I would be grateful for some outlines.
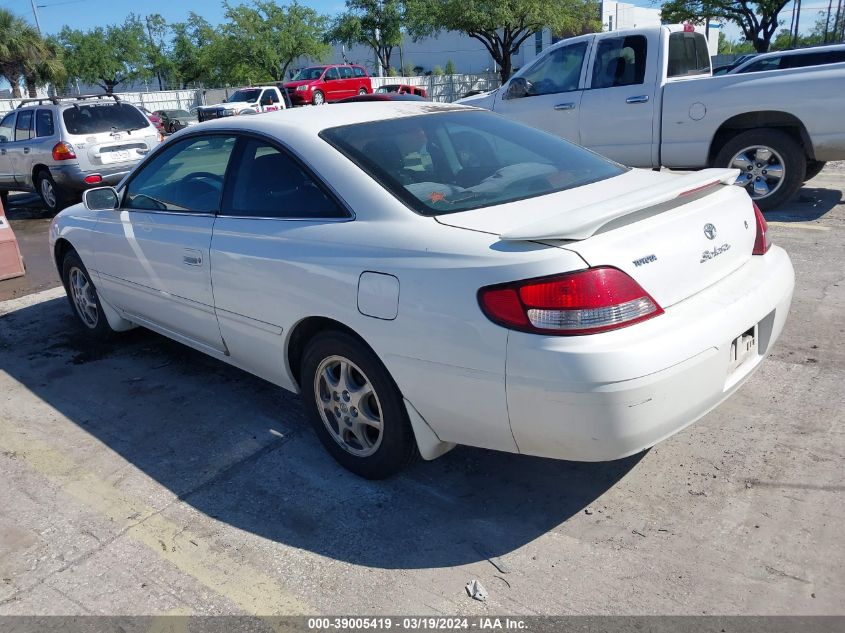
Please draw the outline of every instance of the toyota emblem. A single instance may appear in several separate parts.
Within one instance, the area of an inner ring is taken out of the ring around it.
[[[704,234],[708,239],[713,240],[716,236],[716,229],[714,225],[708,222],[704,227]]]

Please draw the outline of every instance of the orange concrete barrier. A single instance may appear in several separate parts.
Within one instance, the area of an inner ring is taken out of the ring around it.
[[[25,268],[24,263],[16,237],[7,218],[1,200],[0,203],[0,281],[25,275]]]

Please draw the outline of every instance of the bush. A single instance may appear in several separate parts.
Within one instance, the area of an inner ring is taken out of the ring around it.
[[[402,67],[402,76],[409,77],[414,75],[414,66],[410,63],[405,63]]]
[[[442,76],[444,75],[444,71],[442,67],[438,65],[435,65],[432,70],[431,73],[435,76]]]
[[[393,67],[392,66],[388,69],[387,76],[392,77],[400,76],[399,75],[398,71]]]
[[[449,59],[446,64],[445,69],[445,74],[450,75],[456,74],[456,70],[454,62],[450,59]]]

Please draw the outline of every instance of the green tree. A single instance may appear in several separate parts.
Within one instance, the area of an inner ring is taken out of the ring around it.
[[[157,78],[159,90],[164,90],[165,80],[172,72],[172,66],[166,50],[167,43],[166,41],[170,30],[164,18],[159,13],[146,16],[145,21],[148,38],[145,48],[146,63],[149,69]]]
[[[699,24],[709,20],[717,20],[734,23],[742,30],[745,40],[752,43],[756,52],[765,52],[769,50],[772,39],[780,23],[778,17],[781,11],[789,0],[669,0],[662,6],[661,17],[664,22],[676,23],[687,22]]]
[[[5,9],[0,9],[0,76],[8,81],[11,87],[13,97],[18,98],[22,97],[21,85],[25,84],[30,97],[37,96],[37,87],[49,83],[61,83],[64,79],[65,72],[60,49],[54,42],[43,38],[32,26]]]
[[[445,74],[448,75],[452,75],[456,74],[456,67],[453,61],[454,60],[448,59],[445,68]]]
[[[439,65],[435,65],[432,69],[432,75],[439,77],[444,75],[444,71],[443,68]]]
[[[182,88],[199,84],[209,85],[221,81],[222,71],[216,63],[215,51],[220,48],[220,36],[206,19],[192,11],[185,22],[171,25],[172,39],[168,54],[169,62],[174,78]]]
[[[500,75],[503,82],[510,77],[512,70],[512,57],[526,40],[545,27],[556,33],[573,33],[585,30],[600,30],[599,4],[593,0],[506,0],[407,0],[406,24],[408,31],[415,39],[435,34],[441,30],[460,31],[482,43],[500,68]]]
[[[230,80],[236,82],[282,81],[290,64],[299,56],[321,59],[329,53],[329,47],[324,40],[326,18],[312,9],[294,2],[289,5],[278,5],[268,0],[256,0],[250,5],[233,5],[224,2],[226,23],[223,27],[223,41],[215,43],[213,55]]]
[[[402,36],[401,27],[403,19],[403,6],[399,0],[346,0],[346,12],[337,18],[327,34],[328,41],[349,45],[360,44],[370,47],[376,55],[383,73],[389,70],[393,50],[401,44]]]
[[[59,34],[58,39],[64,50],[64,57],[68,75],[90,84],[98,85],[108,92],[113,92],[117,86],[143,76],[148,76],[149,72],[145,65],[145,45],[147,38],[144,27],[136,16],[130,15],[122,25],[110,25],[106,27],[97,27],[88,31],[75,30],[65,26]]]

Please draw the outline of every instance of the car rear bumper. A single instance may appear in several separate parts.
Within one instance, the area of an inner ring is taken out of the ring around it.
[[[616,459],[640,452],[688,426],[730,396],[757,369],[781,333],[790,306],[795,276],[788,255],[781,249],[773,246],[767,255],[755,258],[715,285],[667,309],[665,314],[635,326],[594,336],[574,337],[547,337],[515,332],[509,333],[507,359],[507,401],[512,433],[521,453],[577,461],[603,461]],[[733,340],[756,326],[757,350],[730,372],[730,349]]]
[[[104,166],[98,169],[84,170],[78,164],[51,166],[50,171],[57,185],[67,190],[80,191],[101,186],[113,186],[119,183],[131,170],[138,163],[136,162]],[[102,181],[95,183],[86,183],[84,178],[93,175],[101,175]]]

